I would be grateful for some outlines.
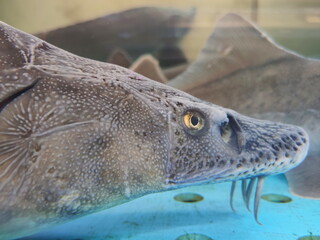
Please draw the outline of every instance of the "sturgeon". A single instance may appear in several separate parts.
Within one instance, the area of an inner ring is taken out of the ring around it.
[[[307,133],[300,127],[250,118],[234,111],[196,98],[184,92],[146,78],[125,68],[76,56],[8,25],[0,22],[0,205],[0,239],[10,239],[28,235],[50,226],[121,204],[147,194],[169,190],[191,185],[259,178],[255,202],[255,213],[257,213],[262,180],[265,176],[285,172],[302,162],[308,150],[309,142]]]
[[[116,48],[126,51],[134,60],[144,53],[151,53],[158,55],[161,65],[169,65],[173,62],[185,61],[184,57],[178,54],[172,55],[172,49],[180,50],[176,46],[179,41],[188,31],[196,13],[196,9],[183,10],[171,8],[149,7],[139,7],[111,14],[87,21],[74,24],[45,32],[36,33],[36,36],[56,46],[80,56],[102,61],[106,61]]]

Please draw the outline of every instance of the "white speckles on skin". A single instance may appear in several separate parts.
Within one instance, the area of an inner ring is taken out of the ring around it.
[[[68,81],[44,79],[39,81],[34,88],[18,98],[2,112],[6,122],[12,123],[12,129],[24,143],[33,142],[30,149],[35,152],[32,160],[28,166],[34,179],[29,181],[39,185],[39,192],[49,188],[51,193],[45,196],[52,201],[59,197],[54,194],[60,194],[61,189],[67,188],[78,189],[81,193],[81,208],[87,208],[86,204],[93,206],[110,206],[116,201],[122,201],[134,198],[146,192],[161,188],[164,176],[164,164],[162,160],[167,154],[168,146],[164,145],[158,146],[158,142],[167,143],[167,136],[163,135],[168,127],[165,119],[147,105],[120,88],[116,91],[108,91],[105,85]],[[22,192],[28,193],[29,184],[23,184]],[[24,196],[28,198],[37,199],[39,193],[33,192],[32,196]],[[115,97],[119,99],[118,103],[114,101]],[[11,188],[11,184],[5,187]],[[125,150],[122,146],[127,146]]]

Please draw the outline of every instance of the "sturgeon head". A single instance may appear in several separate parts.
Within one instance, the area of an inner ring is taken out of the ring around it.
[[[306,154],[308,138],[303,130],[295,126],[286,125],[250,118],[228,109],[206,103],[201,103],[197,104],[193,102],[188,104],[181,100],[184,106],[183,110],[179,111],[180,117],[178,124],[174,124],[172,128],[172,132],[170,159],[168,166],[167,164],[168,183],[180,185],[184,185],[207,182],[212,182],[233,181],[255,177],[264,176],[285,172],[294,167],[302,161]]]
[[[286,171],[300,163],[306,154],[308,147],[308,137],[304,130],[296,126],[258,120],[244,116],[231,110],[201,100],[181,91],[151,80],[124,68],[79,57],[51,45],[35,37],[0,22],[0,210],[0,238],[9,239],[30,234],[50,225],[56,224],[128,201],[147,194],[185,186],[212,182],[233,181],[266,176]]]
[[[171,86],[178,88],[204,100],[222,105],[253,117],[297,125],[304,127],[310,138],[310,147],[308,155],[303,164],[286,174],[290,192],[296,196],[314,199],[320,199],[320,185],[319,181],[320,163],[320,143],[319,139],[320,129],[320,100],[319,96],[320,82],[320,59],[307,58],[287,50],[276,43],[264,32],[259,27],[237,14],[229,13],[218,20],[213,32],[198,57],[187,70],[168,83]]]

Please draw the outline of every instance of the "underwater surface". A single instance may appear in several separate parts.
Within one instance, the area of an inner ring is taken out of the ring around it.
[[[237,188],[234,198],[235,213],[230,207],[230,193],[231,182],[190,187],[166,192],[151,194],[118,206],[74,220],[62,225],[56,226],[19,240],[90,240],[126,239],[139,240],[155,239],[164,240],[234,240],[238,239],[255,240],[320,240],[320,200],[307,199],[292,195],[289,191],[288,182],[283,174],[266,178],[262,192],[259,210],[259,216],[260,226],[253,218],[253,200],[250,205],[251,213],[246,209],[241,193],[241,186]],[[212,33],[215,22],[225,13],[236,12],[250,19],[274,39],[276,43],[288,49],[307,57],[320,58],[320,1],[305,1],[301,0],[289,1],[253,1],[160,1],[131,1],[118,1],[114,5],[109,1],[54,1],[47,2],[32,0],[23,1],[15,0],[10,1],[0,0],[0,20],[20,29],[33,34],[37,34],[61,27],[88,20],[106,14],[110,14],[135,7],[149,6],[173,7],[178,9],[189,10],[193,8],[197,11],[194,20],[187,30],[179,33],[173,44],[182,52],[178,61],[188,64],[195,60],[208,37]],[[141,52],[153,54],[159,59],[159,55],[155,54],[156,47],[151,46],[145,51],[145,46],[142,38],[141,47],[136,51],[129,52],[130,64],[139,58]],[[104,57],[108,60],[111,50]],[[165,70],[165,63],[160,63],[161,67]],[[116,43],[112,49],[118,48]],[[171,54],[169,49],[166,56]]]
[[[319,233],[320,215],[319,201],[299,198],[291,195],[288,191],[288,185],[283,175],[266,178],[262,194],[262,199],[270,197],[270,200],[260,200],[259,219],[262,225],[257,224],[253,218],[253,214],[248,212],[243,202],[239,187],[236,191],[234,201],[235,212],[232,211],[229,205],[229,195],[230,183],[214,184],[187,188],[149,195],[124,204],[71,222],[23,239],[24,240],[38,240],[45,239],[54,240],[63,239],[78,240],[101,239],[105,240],[118,239],[124,239],[145,240],[149,239],[178,240],[215,240],[224,239],[232,240],[243,239],[254,240],[258,239],[265,240],[315,240]],[[185,202],[175,200],[179,195]]]

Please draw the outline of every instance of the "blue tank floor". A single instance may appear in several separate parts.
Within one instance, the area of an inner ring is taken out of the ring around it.
[[[320,201],[299,198],[291,195],[288,191],[287,183],[283,175],[266,178],[263,189],[262,194],[274,193],[289,196],[293,200],[289,203],[273,203],[264,200],[260,200],[259,217],[262,226],[256,223],[252,214],[247,211],[243,203],[239,183],[235,193],[234,204],[237,212],[232,212],[229,205],[229,194],[231,183],[225,183],[192,187],[156,194],[152,194],[116,207],[52,228],[32,236],[22,239],[27,240],[41,240],[45,239],[54,240],[71,239],[69,240],[92,239],[98,240],[115,239],[147,240],[154,239],[175,240],[180,236],[186,234],[199,233],[207,236],[214,240],[237,240],[241,239],[250,240],[295,240],[302,236],[320,235]],[[184,203],[173,200],[174,196],[185,192],[190,192],[202,195],[205,199],[196,203]],[[191,240],[196,238],[184,238]]]

